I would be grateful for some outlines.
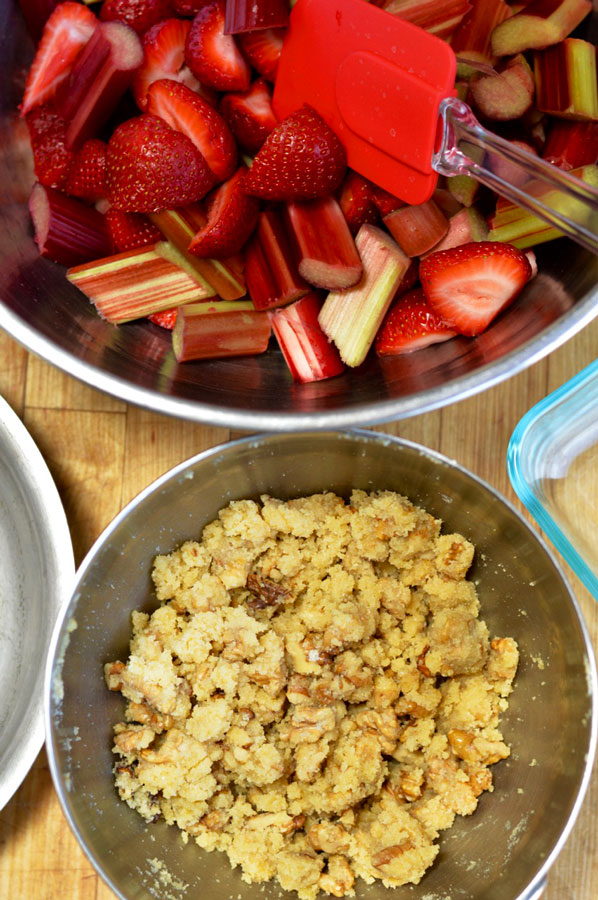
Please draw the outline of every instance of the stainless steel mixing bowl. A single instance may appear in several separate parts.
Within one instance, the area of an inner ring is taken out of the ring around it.
[[[546,873],[563,844],[580,807],[589,776],[596,744],[596,670],[588,635],[575,600],[548,548],[515,510],[490,487],[450,461],[423,448],[382,434],[355,431],[259,436],[216,447],[176,467],[149,487],[124,509],[95,544],[81,566],[72,601],[54,635],[46,679],[47,747],[55,785],[69,822],[93,864],[121,900],[146,900],[158,896],[181,900],[208,895],[214,900],[273,900],[281,895],[276,886],[245,885],[223,854],[200,851],[194,843],[183,845],[178,831],[161,821],[148,826],[118,798],[112,783],[111,725],[122,716],[123,700],[104,686],[102,664],[127,655],[132,609],[153,610],[150,571],[154,555],[200,535],[201,529],[229,500],[268,494],[285,498],[330,489],[347,496],[351,488],[399,490],[475,542],[478,551],[471,574],[479,586],[482,613],[493,635],[513,635],[521,647],[521,663],[509,709],[503,719],[504,732],[513,749],[511,758],[495,767],[495,793],[483,796],[475,816],[461,820],[441,839],[440,857],[419,886],[395,889],[393,899],[527,900],[539,896]],[[360,887],[357,897],[389,898],[385,889]],[[156,874],[164,866],[174,882],[161,887]]]
[[[565,239],[538,249],[540,273],[514,305],[478,339],[457,339],[408,356],[379,361],[372,355],[361,369],[318,384],[294,384],[280,353],[274,346],[262,357],[177,364],[172,356],[170,334],[142,321],[117,328],[100,320],[85,297],[64,279],[64,269],[39,258],[32,240],[26,204],[33,179],[26,129],[16,113],[32,48],[13,0],[0,0],[0,326],[33,352],[89,384],[135,404],[186,419],[249,430],[287,430],[354,426],[394,420],[429,410],[481,391],[534,363],[569,338],[598,314],[598,259]],[[588,19],[584,28],[594,27]]]

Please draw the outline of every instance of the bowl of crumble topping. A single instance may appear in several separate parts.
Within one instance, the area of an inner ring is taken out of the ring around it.
[[[70,825],[92,863],[120,899],[191,898],[207,886],[213,898],[381,896],[387,887],[399,898],[536,899],[583,803],[596,745],[596,666],[587,632],[574,596],[549,549],[513,507],[493,489],[457,464],[423,447],[381,434],[356,431],[252,436],[213,448],[165,473],[127,506],[100,537],[80,567],[73,597],[54,633],[46,676],[47,747],[54,782]]]

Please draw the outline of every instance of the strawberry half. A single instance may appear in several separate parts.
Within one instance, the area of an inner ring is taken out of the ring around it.
[[[436,313],[452,324],[459,333],[471,336],[481,333],[499,313],[514,300],[531,276],[532,272],[529,260],[523,252],[509,244],[497,242],[472,242],[459,247],[431,254],[421,262],[419,272],[420,281],[427,298]]]
[[[88,139],[75,154],[73,161],[69,169],[65,190],[67,194],[94,202],[107,196],[106,161],[107,145],[101,139]]]
[[[162,79],[171,79],[185,84],[202,95],[209,102],[215,105],[218,99],[215,93],[201,86],[185,62],[185,44],[191,25],[189,21],[176,18],[170,18],[157,23],[145,33],[142,40],[144,60],[133,80],[132,89],[136,104],[144,112],[147,104],[147,94],[149,87],[154,81]]]
[[[196,256],[204,258],[211,257],[220,258],[235,255],[246,242],[257,225],[259,213],[259,202],[243,192],[241,184],[247,170],[242,165],[233,177],[213,191],[206,199],[207,223],[196,233],[189,246],[189,251]]]
[[[244,188],[247,193],[270,200],[313,199],[333,192],[341,184],[346,168],[346,153],[339,139],[313,108],[305,105],[285,119],[273,130],[256,156],[245,181]]]
[[[105,215],[105,221],[110,239],[115,253],[126,252],[154,244],[163,239],[161,233],[155,225],[143,214],[126,212],[115,208],[109,208]]]
[[[355,235],[363,224],[376,224],[379,217],[378,210],[374,202],[374,197],[371,183],[357,173],[349,169],[343,181],[338,198],[341,209],[352,234]]]
[[[269,81],[275,82],[279,60],[282,51],[283,41],[286,29],[282,28],[275,28],[243,33],[237,36],[243,53],[257,72]]]
[[[210,0],[196,15],[191,25],[185,47],[185,60],[192,72],[201,83],[216,90],[225,91],[246,91],[249,87],[251,76],[251,70],[237,44],[234,36],[224,34],[225,9],[224,0]]]
[[[248,91],[239,93],[227,93],[221,100],[220,111],[237,141],[244,151],[252,155],[258,152],[268,136],[278,123],[272,109],[272,97],[271,90],[268,84],[263,78],[259,78],[251,86]]]
[[[21,111],[23,116],[34,107],[53,99],[59,86],[67,77],[79,53],[88,41],[99,22],[94,14],[83,4],[68,0],[56,7],[45,24],[40,41],[27,77]]]
[[[150,27],[172,15],[169,0],[104,0],[100,10],[100,19],[104,21],[119,21],[135,30],[137,34],[143,35]]]
[[[391,307],[382,324],[376,338],[375,349],[378,356],[389,356],[408,353],[451,338],[457,334],[453,327],[437,314],[428,302],[422,289],[418,288],[405,294]]]
[[[75,154],[66,146],[66,124],[62,117],[58,115],[51,104],[46,104],[42,106],[35,106],[26,116],[26,122],[29,132],[33,156],[34,170],[38,181],[45,186],[60,189],[64,188]]]
[[[118,125],[109,141],[107,156],[108,196],[112,205],[119,209],[135,212],[147,212],[187,205],[203,197],[213,184],[213,176],[204,158],[187,136],[174,130],[161,119],[155,116],[145,114]]]
[[[214,175],[216,181],[220,182],[230,178],[235,171],[238,159],[237,147],[233,136],[226,122],[217,110],[186,85],[167,79],[154,82],[149,88],[147,108],[148,113],[158,116],[173,128],[187,135],[204,157]]]

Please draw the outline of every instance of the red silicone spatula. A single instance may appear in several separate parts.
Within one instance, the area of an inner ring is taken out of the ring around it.
[[[292,10],[277,73],[273,103],[280,120],[306,103],[316,109],[343,141],[350,167],[411,205],[428,201],[436,186],[438,175],[468,174],[537,215],[598,254],[598,183],[587,184],[484,129],[477,121],[468,106],[456,98],[454,86],[457,59],[447,42],[363,0],[298,0]],[[501,159],[501,175],[496,175],[496,159]]]

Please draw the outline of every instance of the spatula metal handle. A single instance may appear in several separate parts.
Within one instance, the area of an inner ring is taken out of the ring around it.
[[[469,175],[519,206],[536,215],[594,253],[598,254],[598,188],[562,170],[489,131],[481,126],[468,106],[456,98],[447,98],[439,104],[442,129],[441,142],[433,157],[433,167],[440,174],[448,176]]]

